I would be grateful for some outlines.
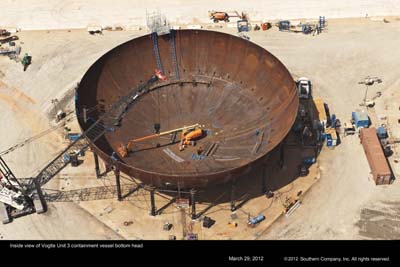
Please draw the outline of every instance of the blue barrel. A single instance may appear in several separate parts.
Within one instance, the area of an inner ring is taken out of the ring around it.
[[[64,162],[66,162],[66,163],[70,161],[70,155],[67,153],[65,153],[63,157]]]
[[[307,157],[303,158],[303,163],[306,164],[311,164],[315,163],[316,159],[313,157]]]
[[[265,216],[261,214],[255,217],[250,219],[249,222],[249,223],[253,225],[258,223],[264,220],[265,218]]]

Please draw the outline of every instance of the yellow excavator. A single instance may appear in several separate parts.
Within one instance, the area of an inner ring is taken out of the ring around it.
[[[194,146],[195,144],[195,140],[202,137],[203,135],[203,130],[199,127],[194,127],[196,128],[187,129],[183,129],[182,132],[181,139],[180,143],[179,148],[180,151],[184,150],[184,149],[187,145],[191,145]]]
[[[200,138],[203,134],[203,130],[201,128],[201,124],[196,124],[175,129],[154,134],[130,140],[126,146],[122,143],[118,145],[117,149],[117,153],[123,158],[127,156],[129,152],[131,152],[134,145],[136,143],[151,139],[157,137],[164,136],[170,134],[174,134],[178,132],[182,131],[182,135],[179,147],[181,151],[188,145],[195,145],[194,139]]]

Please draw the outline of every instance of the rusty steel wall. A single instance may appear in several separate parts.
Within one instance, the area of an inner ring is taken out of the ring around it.
[[[183,188],[204,187],[210,184],[222,183],[245,173],[258,163],[283,140],[293,125],[299,105],[294,81],[287,69],[278,59],[261,47],[241,38],[220,32],[197,30],[175,30],[175,40],[180,81],[175,80],[174,70],[169,35],[159,36],[158,41],[162,64],[168,79],[153,86],[155,89],[144,95],[129,109],[120,126],[91,145],[103,160],[110,163],[110,156],[119,144],[154,133],[154,124],[160,122],[161,132],[198,123],[203,125],[208,134],[197,142],[196,146],[179,151],[178,144],[169,144],[169,137],[159,137],[136,145],[133,153],[118,163],[120,169],[125,173],[146,183],[161,187],[179,187]],[[96,110],[88,115],[93,121],[121,97],[126,95],[141,82],[146,81],[153,75],[156,65],[152,42],[150,35],[146,35],[127,42],[111,50],[94,63],[84,76],[77,91],[77,114],[81,114],[83,107],[89,108],[96,107]],[[212,155],[202,159],[192,159],[198,147],[206,148],[215,143],[219,145]],[[81,129],[85,130],[91,125],[83,122],[82,118],[78,116]]]

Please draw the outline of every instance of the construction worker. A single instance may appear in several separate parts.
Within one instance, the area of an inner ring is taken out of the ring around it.
[[[26,52],[22,60],[21,61],[22,64],[24,68],[23,70],[26,71],[27,67],[31,64],[32,58],[33,57],[29,56]]]

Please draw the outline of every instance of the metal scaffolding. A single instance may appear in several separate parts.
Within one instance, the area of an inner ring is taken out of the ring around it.
[[[170,26],[166,18],[166,16],[161,13],[160,10],[150,12],[146,10],[146,24],[151,33],[156,32],[158,36],[159,35],[169,34],[170,28]]]

